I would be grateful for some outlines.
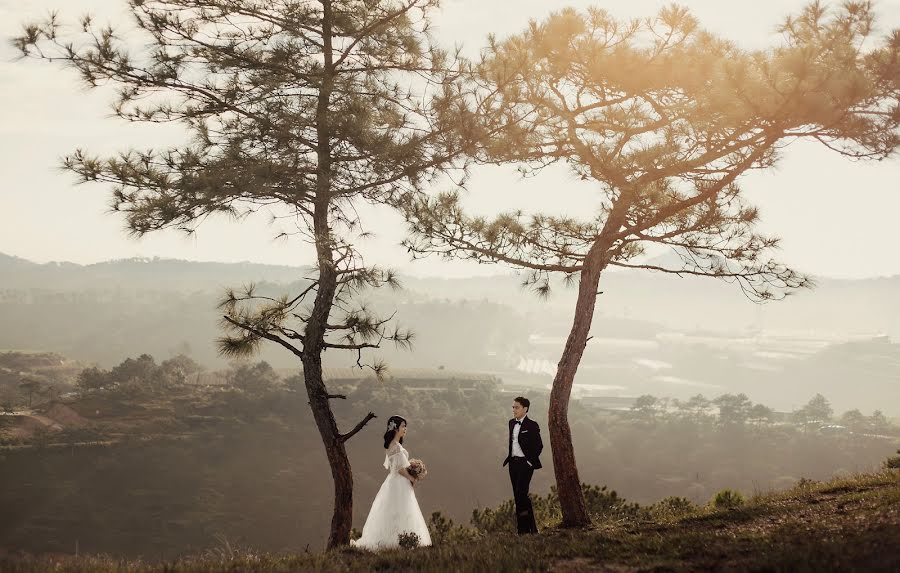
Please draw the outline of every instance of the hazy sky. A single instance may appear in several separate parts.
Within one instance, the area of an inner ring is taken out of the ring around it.
[[[56,260],[83,263],[138,256],[298,265],[311,263],[310,250],[296,243],[272,243],[276,231],[263,215],[237,224],[224,219],[208,221],[191,239],[169,230],[137,240],[126,238],[121,218],[107,213],[109,190],[100,185],[74,186],[74,176],[58,169],[59,158],[79,147],[103,154],[125,148],[159,146],[179,141],[180,132],[174,127],[136,126],[109,118],[109,91],[83,89],[72,71],[44,62],[19,60],[7,40],[18,32],[20,23],[58,8],[64,22],[71,24],[85,11],[115,22],[123,21],[125,0],[0,0],[0,87],[0,252],[43,262]],[[900,161],[897,156],[886,162],[850,162],[813,144],[793,144],[776,170],[747,176],[743,185],[762,210],[762,229],[783,238],[781,258],[804,272],[835,277],[861,277],[900,274],[896,216],[900,209]],[[443,12],[436,17],[437,36],[446,43],[459,43],[473,53],[490,32],[502,36],[521,30],[531,18],[540,18],[559,7],[598,5],[621,17],[652,16],[668,0],[589,1],[509,0],[444,0]],[[480,168],[474,171],[466,204],[485,215],[515,204],[523,208],[575,214],[588,212],[597,199],[590,186],[573,180],[563,168],[553,169],[534,179],[521,181],[513,168]],[[773,28],[788,14],[807,4],[804,0],[757,0],[751,1],[689,0],[685,3],[706,28],[748,47],[761,47],[778,40]],[[365,212],[376,237],[361,245],[368,261],[391,266],[415,275],[460,275],[496,272],[499,268],[434,260],[409,264],[405,251],[397,246],[404,233],[398,218],[385,210]],[[900,0],[877,1],[880,35],[900,26]]]

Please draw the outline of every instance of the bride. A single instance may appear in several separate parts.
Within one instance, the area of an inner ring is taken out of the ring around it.
[[[387,431],[384,435],[384,447],[387,451],[384,466],[388,470],[388,474],[375,498],[362,531],[361,539],[351,542],[353,546],[371,550],[399,547],[399,535],[405,533],[415,533],[418,537],[421,546],[431,546],[431,539],[427,526],[420,509],[413,489],[416,479],[406,470],[409,465],[409,454],[402,444],[407,431],[407,421],[399,416],[393,416],[388,420]]]

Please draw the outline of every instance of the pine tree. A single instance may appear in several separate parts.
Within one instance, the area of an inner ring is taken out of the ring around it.
[[[278,345],[299,358],[313,416],[325,448],[335,486],[334,511],[327,547],[347,545],[351,528],[353,481],[345,444],[376,415],[370,413],[348,432],[340,432],[328,401],[346,397],[328,392],[322,376],[322,353],[329,349],[353,352],[362,368],[362,352],[388,342],[407,347],[413,336],[359,304],[357,296],[362,289],[399,285],[394,272],[366,264],[354,243],[366,234],[356,208],[361,203],[384,204],[395,196],[418,188],[433,176],[455,168],[454,158],[465,146],[446,123],[458,76],[452,70],[460,61],[430,44],[429,18],[438,0],[129,0],[131,14],[149,49],[133,52],[117,29],[98,27],[89,16],[82,19],[81,32],[66,36],[55,13],[47,21],[27,25],[15,42],[24,54],[63,63],[77,70],[87,86],[113,85],[119,89],[114,108],[117,117],[136,122],[182,122],[190,138],[184,145],[164,150],[127,150],[114,157],[96,157],[77,149],[63,164],[85,181],[113,184],[112,208],[124,216],[133,235],[174,227],[192,234],[209,215],[226,214],[238,219],[266,205],[297,228],[284,236],[303,239],[315,247],[315,271],[301,291],[277,297],[261,295],[253,286],[228,291],[221,303],[226,334],[219,342],[222,355],[239,358],[253,354],[264,340]],[[380,374],[384,366],[376,362],[367,364]]]
[[[526,271],[525,285],[547,295],[552,274],[577,284],[578,293],[570,330],[552,386],[548,424],[564,526],[583,526],[590,522],[581,490],[568,419],[568,405],[575,376],[590,335],[602,273],[610,266],[716,278],[736,283],[752,299],[766,302],[811,284],[808,278],[770,258],[779,241],[755,230],[759,211],[744,198],[738,179],[748,171],[772,168],[786,144],[799,139],[815,140],[842,155],[857,158],[885,159],[897,148],[900,117],[900,31],[883,40],[874,37],[874,16],[869,2],[848,2],[831,14],[816,2],[782,24],[783,44],[752,53],[702,30],[686,9],[672,6],[661,11],[656,18],[623,22],[596,8],[583,14],[567,8],[504,42],[493,41],[479,67],[480,88],[468,92],[470,113],[480,118],[484,131],[502,135],[482,137],[479,160],[492,163],[517,163],[524,175],[533,175],[548,165],[563,161],[577,177],[594,184],[600,206],[595,213],[568,216],[528,215],[516,209],[491,219],[467,215],[456,193],[406,197],[404,207],[412,232],[406,246],[418,256],[433,254],[506,264]],[[680,263],[671,266],[640,261],[648,247],[671,249]]]

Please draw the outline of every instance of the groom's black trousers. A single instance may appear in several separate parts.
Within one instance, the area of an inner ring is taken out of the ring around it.
[[[518,534],[537,533],[537,529],[533,509],[532,503],[529,497],[529,488],[534,469],[521,457],[512,457],[508,467],[514,495]]]

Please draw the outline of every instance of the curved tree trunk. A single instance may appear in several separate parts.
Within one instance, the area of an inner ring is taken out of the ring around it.
[[[334,265],[330,230],[327,218],[327,201],[323,201],[320,207],[317,201],[314,218],[319,268],[319,283],[313,308],[307,323],[303,353],[304,379],[310,406],[325,449],[334,483],[334,508],[327,548],[331,549],[348,544],[352,522],[353,481],[351,468],[344,444],[344,438],[340,433],[330,405],[330,399],[322,375],[322,353],[325,347],[325,335],[328,318],[332,307],[337,286],[337,274]]]
[[[580,276],[579,289],[573,322],[553,383],[549,402],[548,424],[557,490],[560,502],[564,527],[583,527],[591,524],[587,509],[576,464],[571,432],[568,420],[568,407],[574,379],[586,345],[595,307],[600,275],[603,269],[604,263],[599,246],[595,245],[585,259]]]
[[[331,137],[329,121],[329,107],[333,84],[332,17],[331,0],[322,0],[323,74],[318,96],[316,116],[317,138],[317,178],[313,217],[313,227],[317,257],[318,287],[313,308],[306,326],[303,349],[304,380],[314,418],[325,448],[335,487],[334,508],[327,548],[331,549],[348,544],[352,521],[352,504],[353,484],[351,468],[344,444],[330,407],[329,398],[322,376],[322,353],[325,348],[325,334],[337,287],[337,272],[334,259],[334,245],[329,218],[329,209],[332,195],[331,162]]]
[[[330,549],[349,544],[352,523],[353,495],[353,479],[351,466],[344,443],[331,410],[329,400],[322,378],[321,354],[310,354],[304,361],[304,378],[314,419],[324,445],[334,484],[334,506],[327,546]]]

